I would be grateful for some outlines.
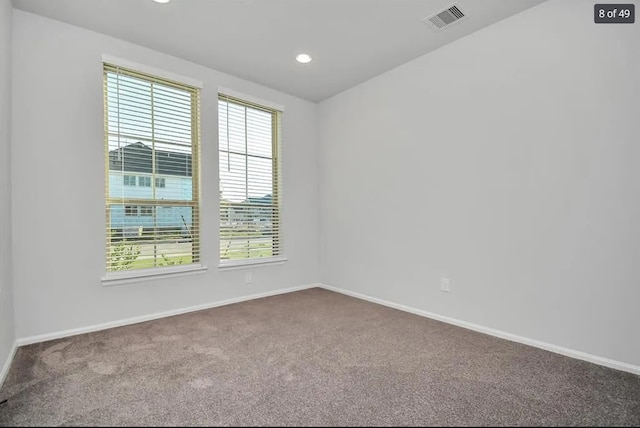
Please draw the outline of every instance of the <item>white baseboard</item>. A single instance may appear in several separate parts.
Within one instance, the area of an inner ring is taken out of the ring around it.
[[[100,324],[45,334],[16,339],[0,373],[0,387],[4,381],[7,375],[18,346],[36,343],[122,326],[129,325],[152,320],[231,304],[266,297],[318,287],[407,312],[508,340],[542,349],[563,355],[634,374],[640,375],[640,366],[630,364],[582,352],[490,328],[464,321],[376,298],[359,293],[324,284],[310,284],[294,287],[256,294],[200,305],[136,317]]]
[[[582,352],[513,334],[453,318],[409,307],[404,305],[391,302],[344,289],[319,283],[318,287],[382,305],[461,327],[500,338],[542,349],[566,356],[582,360],[633,374],[640,375],[640,366],[630,364]]]
[[[306,285],[277,290],[245,296],[199,305],[167,311],[115,321],[62,331],[20,338],[16,340],[17,346],[21,346],[36,343],[92,332],[128,325],[201,310],[237,303],[250,300],[293,292],[316,287],[320,287],[320,284],[308,284]]]
[[[18,346],[16,341],[14,341],[11,349],[9,353],[5,362],[4,363],[0,372],[0,388],[1,388],[8,374],[16,352]]]

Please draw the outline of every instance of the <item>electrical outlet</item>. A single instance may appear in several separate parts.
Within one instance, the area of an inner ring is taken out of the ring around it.
[[[252,282],[252,276],[251,272],[247,272],[246,274],[245,272],[245,284],[251,284]]]
[[[450,279],[448,278],[443,278],[445,277],[441,278],[441,291],[445,292],[449,292],[450,290]]]

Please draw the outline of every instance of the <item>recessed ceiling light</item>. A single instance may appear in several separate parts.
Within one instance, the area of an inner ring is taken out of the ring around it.
[[[305,64],[311,62],[312,59],[310,55],[306,54],[300,54],[296,56],[296,60],[297,62]]]
[[[169,3],[170,0],[152,0],[157,3],[164,4]]]

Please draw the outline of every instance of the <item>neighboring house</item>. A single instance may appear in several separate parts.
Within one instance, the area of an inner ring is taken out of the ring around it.
[[[115,233],[122,233],[129,236],[141,233],[145,229],[165,230],[169,233],[177,231],[188,234],[192,223],[192,208],[188,206],[163,206],[161,200],[180,201],[192,201],[192,153],[184,153],[155,150],[155,158],[152,148],[140,142],[109,151],[109,197],[123,200],[123,205],[113,205],[110,211],[110,224]],[[149,200],[150,204],[144,205],[143,200]],[[155,175],[153,173],[155,159]]]
[[[271,225],[273,216],[272,195],[269,194],[262,197],[250,197],[242,202],[231,202],[225,201],[221,202],[222,206],[221,213],[221,220],[232,224],[242,224],[253,223],[257,225],[266,226]]]

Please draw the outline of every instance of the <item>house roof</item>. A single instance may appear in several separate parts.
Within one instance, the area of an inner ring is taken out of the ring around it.
[[[109,169],[117,171],[129,172],[153,173],[153,160],[152,156],[154,152],[151,147],[141,142],[137,142],[132,144],[109,151]],[[190,153],[183,153],[166,151],[155,149],[155,173],[159,175],[192,176],[192,157]]]

